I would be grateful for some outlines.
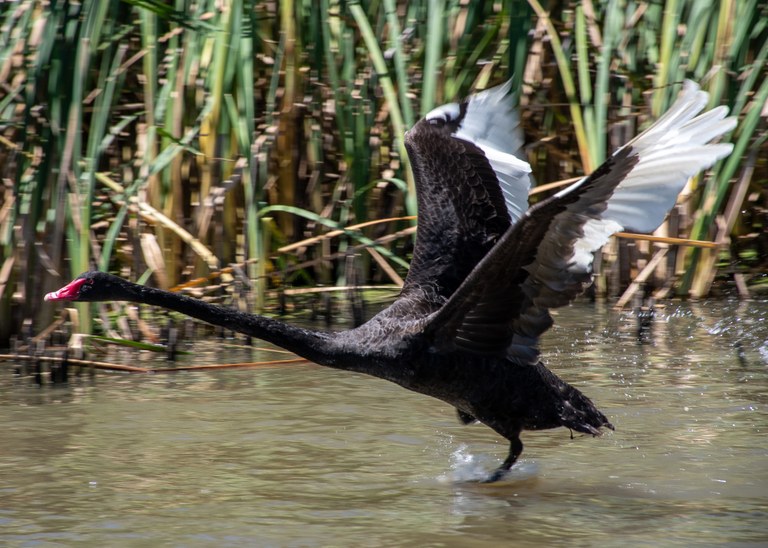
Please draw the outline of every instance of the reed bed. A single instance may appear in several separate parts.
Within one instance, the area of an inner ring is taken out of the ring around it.
[[[559,181],[591,171],[615,148],[660,114],[676,94],[684,77],[701,82],[715,104],[728,104],[741,121],[732,136],[735,154],[692,182],[660,235],[686,239],[690,246],[616,238],[603,251],[596,292],[617,296],[627,287],[657,296],[707,296],[716,276],[737,277],[744,292],[765,284],[768,209],[766,128],[768,32],[768,5],[757,0],[576,1],[324,0],[309,2],[242,0],[83,0],[79,3],[19,0],[3,3],[0,13],[0,247],[0,348],[30,325],[32,332],[50,325],[56,312],[41,297],[83,270],[98,268],[167,288],[180,286],[252,311],[285,304],[285,287],[397,286],[406,274],[413,241],[415,194],[402,139],[403,132],[432,107],[512,77],[529,145],[527,151],[537,181]],[[71,317],[80,333],[109,332],[116,326],[117,305],[78,305]]]

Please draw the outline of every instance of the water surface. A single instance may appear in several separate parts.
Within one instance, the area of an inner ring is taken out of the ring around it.
[[[542,347],[549,367],[590,396],[617,428],[600,439],[570,434],[564,429],[524,434],[525,452],[508,479],[492,486],[470,482],[496,467],[506,455],[507,444],[483,425],[460,426],[451,407],[377,379],[304,364],[244,370],[147,375],[97,373],[95,379],[75,378],[68,386],[38,386],[13,376],[9,364],[0,364],[0,546],[384,546],[410,545],[429,546],[679,546],[704,545],[761,546],[768,539],[768,302],[668,305],[642,333],[632,313],[614,314],[599,305],[581,304],[561,310]],[[215,340],[197,343],[184,364],[253,361],[275,357]],[[137,354],[122,358],[164,368],[163,360]]]

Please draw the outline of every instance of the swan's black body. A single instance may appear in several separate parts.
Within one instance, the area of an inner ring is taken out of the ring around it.
[[[50,300],[131,301],[166,307],[213,324],[272,342],[321,365],[374,375],[455,406],[463,423],[480,421],[511,441],[509,456],[490,480],[501,478],[522,452],[521,431],[563,427],[593,435],[613,426],[586,396],[557,377],[539,361],[537,338],[552,325],[549,309],[569,303],[591,281],[591,262],[580,249],[590,254],[613,231],[633,223],[632,212],[621,215],[611,212],[612,195],[620,207],[659,208],[637,203],[635,187],[655,183],[655,171],[643,167],[643,155],[660,154],[643,135],[619,151],[589,177],[521,214],[528,197],[512,196],[511,187],[528,184],[512,155],[498,154],[500,130],[505,140],[515,129],[499,130],[498,122],[514,124],[514,113],[502,103],[507,90],[492,90],[457,106],[449,105],[420,121],[405,137],[417,187],[420,226],[411,267],[398,300],[357,329],[335,333],[306,330],[276,320],[210,305],[195,299],[133,284],[102,272],[87,272],[60,290],[45,297]],[[690,115],[691,103],[702,98],[690,90],[667,125],[682,133],[698,110]],[[677,171],[698,171],[727,149],[710,150],[709,139],[699,146],[705,159],[678,161]],[[477,130],[484,122],[496,128]]]

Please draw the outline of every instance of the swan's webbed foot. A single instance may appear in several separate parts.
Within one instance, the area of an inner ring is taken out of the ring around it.
[[[509,471],[516,461],[523,450],[523,445],[518,436],[510,441],[510,448],[508,456],[502,464],[481,483],[493,483],[502,479],[509,473]]]
[[[479,421],[473,416],[459,409],[456,409],[459,421],[464,425],[472,424]]]

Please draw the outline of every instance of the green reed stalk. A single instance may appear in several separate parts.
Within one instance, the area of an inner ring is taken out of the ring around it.
[[[253,154],[255,150],[255,127],[254,66],[254,40],[255,26],[251,16],[244,17],[241,23],[242,27],[242,35],[239,52],[238,70],[238,138],[240,149],[240,155],[248,159],[245,170],[243,168],[242,184],[244,195],[246,242],[246,259],[259,259],[259,254],[260,224],[257,214],[258,209],[255,170],[253,163]],[[248,276],[252,284],[256,284],[259,274],[258,266],[253,262],[248,262]],[[252,1],[247,3],[248,13],[253,15],[255,6]],[[263,308],[263,290],[261,296],[261,304]]]
[[[142,47],[145,53],[142,59],[143,71],[143,94],[146,123],[146,132],[144,139],[141,175],[146,178],[149,167],[156,155],[156,129],[155,110],[157,74],[157,17],[153,12],[147,9],[139,9],[142,43]],[[161,192],[158,186],[158,177],[150,177],[148,190],[151,204],[155,207],[162,207],[161,198]]]
[[[603,38],[602,50],[599,55],[595,80],[594,129],[595,134],[594,145],[590,147],[592,164],[593,168],[599,166],[605,159],[607,151],[608,119],[607,111],[610,100],[610,88],[611,66],[615,47],[623,27],[623,20],[621,14],[621,7],[618,0],[610,0],[605,7],[602,38]]]
[[[443,10],[444,4],[441,0],[428,0],[427,27],[427,41],[425,47],[425,55],[423,71],[423,83],[421,94],[420,116],[424,116],[433,109],[437,95],[436,90],[439,79],[439,65],[443,49],[443,33],[445,22]]]
[[[532,10],[526,0],[511,0],[506,5],[508,10],[507,14],[509,26],[507,34],[510,45],[509,55],[510,59],[509,64],[509,72],[513,80],[512,85],[512,90],[521,90],[523,82],[523,75],[529,50],[529,45],[528,34],[532,26],[531,16]]]
[[[584,11],[582,6],[577,6],[575,13],[575,25],[574,32],[576,51],[577,72],[581,102],[584,106],[583,111],[584,124],[592,165],[599,165],[599,153],[597,152],[600,148],[595,109],[592,103],[593,99],[593,84],[590,75],[590,58],[587,45],[588,41]]]
[[[329,0],[321,0],[322,42],[325,59],[325,67],[327,72],[328,82],[333,98],[336,111],[335,122],[338,129],[339,141],[345,161],[350,162],[350,152],[347,146],[346,116],[342,108],[341,82],[337,65],[336,56],[339,52],[339,44],[332,30],[339,25],[337,16],[332,23],[330,9]]]
[[[652,113],[654,117],[659,117],[666,108],[668,104],[670,93],[666,86],[674,79],[673,75],[676,71],[679,52],[675,50],[677,31],[682,5],[676,0],[667,0],[664,6],[661,36],[661,47],[657,70],[654,75],[654,82],[655,90],[652,102]]]
[[[569,102],[569,107],[584,172],[589,173],[597,167],[592,161],[588,139],[583,118],[582,112],[570,68],[570,63],[565,53],[558,34],[548,14],[537,0],[529,0],[529,3],[539,17],[544,20],[551,43],[552,50],[556,60],[564,91]]]
[[[399,102],[402,109],[402,114],[405,127],[411,128],[415,121],[410,98],[408,97],[409,83],[406,66],[406,61],[401,42],[401,30],[397,14],[397,8],[395,0],[384,0],[383,5],[386,15],[387,24],[389,31],[388,39],[390,46],[394,51],[393,58],[398,87]]]

